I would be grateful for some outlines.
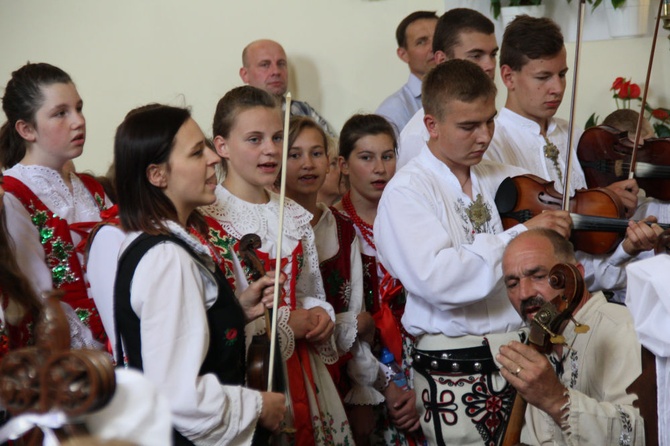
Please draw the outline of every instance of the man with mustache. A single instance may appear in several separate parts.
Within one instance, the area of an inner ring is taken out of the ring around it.
[[[521,439],[523,444],[612,445],[617,444],[644,445],[644,425],[638,409],[631,406],[637,396],[626,394],[626,388],[641,374],[641,348],[635,332],[632,317],[626,307],[607,302],[602,292],[591,294],[585,290],[580,303],[574,313],[574,320],[565,323],[562,331],[565,341],[561,344],[555,344],[549,355],[541,354],[532,347],[515,341],[501,347],[496,359],[502,365],[501,374],[529,404],[526,410]],[[555,264],[564,263],[575,265],[583,276],[583,266],[576,260],[572,245],[563,237],[554,231],[538,228],[524,232],[510,242],[503,255],[503,277],[509,299],[524,321],[529,322],[544,303],[556,297],[560,291],[552,288],[548,280],[550,271]]]

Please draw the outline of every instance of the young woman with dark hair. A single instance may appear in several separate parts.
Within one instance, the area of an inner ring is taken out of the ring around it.
[[[373,351],[379,352],[383,346],[392,352],[396,361],[408,377],[411,372],[411,352],[412,341],[402,328],[400,320],[404,312],[405,294],[402,285],[388,274],[377,258],[373,227],[379,201],[386,186],[396,171],[397,143],[394,130],[385,118],[375,114],[357,114],[349,118],[342,128],[339,143],[340,164],[342,172],[348,179],[350,189],[334,207],[352,221],[357,233],[363,258],[365,309],[372,314],[378,330],[377,345],[373,345]],[[386,401],[385,407],[380,407],[373,444],[387,444],[392,441],[405,445],[421,444],[424,440],[419,430],[418,412],[415,407],[415,394],[413,389],[402,389],[389,379],[384,390]],[[387,375],[392,375],[390,368],[381,365]]]
[[[220,160],[208,146],[202,131],[186,109],[153,104],[132,111],[117,129],[114,147],[115,176],[121,225],[128,234],[122,246],[115,284],[115,310],[116,328],[123,345],[124,355],[130,367],[141,369],[169,400],[172,412],[175,444],[217,445],[251,444],[257,423],[270,430],[277,430],[286,409],[283,394],[254,391],[243,387],[245,378],[245,324],[263,314],[265,304],[270,305],[275,281],[270,275],[264,276],[236,297],[217,265],[215,253],[205,239],[206,227],[196,208],[212,203],[216,198],[214,191],[217,183],[214,167]]]
[[[77,175],[72,169],[72,160],[82,154],[86,133],[86,123],[82,112],[83,102],[69,75],[57,67],[44,63],[29,63],[14,72],[6,87],[2,103],[7,120],[0,129],[0,166],[6,169],[4,185],[6,191],[5,202],[9,234],[20,248],[13,251],[20,269],[31,282],[34,292],[38,293],[55,288],[65,291],[64,300],[77,314],[70,312],[70,318],[77,317],[89,327],[96,340],[105,343],[106,336],[93,300],[89,297],[82,264],[81,241],[93,225],[101,219],[101,213],[110,204],[101,185],[88,175]],[[97,345],[87,333],[77,330],[84,345]]]

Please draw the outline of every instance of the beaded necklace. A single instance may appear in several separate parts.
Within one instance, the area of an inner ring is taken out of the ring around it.
[[[349,216],[353,223],[360,231],[365,241],[376,251],[376,246],[373,240],[373,226],[367,223],[360,218],[356,211],[350,198],[350,192],[348,191],[342,198],[341,202],[344,210]]]

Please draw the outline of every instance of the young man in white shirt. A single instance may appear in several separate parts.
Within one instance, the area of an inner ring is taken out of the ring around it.
[[[492,80],[495,76],[496,60],[498,49],[493,22],[477,11],[466,8],[455,8],[446,12],[439,18],[433,39],[433,48],[435,64],[438,65],[448,60],[457,59],[464,59],[472,61],[481,67]],[[424,124],[424,109],[419,109],[400,132],[398,152],[397,169],[399,169],[420,152],[424,142],[428,141],[429,136]]]
[[[507,98],[505,106],[494,121],[496,130],[485,158],[501,163],[523,168],[547,181],[553,181],[558,192],[562,194],[566,173],[569,129],[567,121],[554,117],[563,99],[568,69],[562,33],[557,24],[548,18],[535,18],[524,15],[518,17],[509,24],[504,33],[500,56],[500,67],[501,77],[507,89]],[[653,247],[653,240],[633,247],[633,239],[627,238],[615,251],[607,255],[592,255],[578,250],[578,258],[585,266],[587,284],[590,290],[615,289],[625,286],[625,264],[640,252]],[[609,190],[619,197],[629,216],[636,210],[638,187],[635,180],[624,180],[608,186]],[[588,187],[575,150],[571,154],[570,195],[574,195],[575,190]],[[647,232],[648,237],[654,237],[653,233],[638,225],[634,230]],[[573,138],[573,147],[577,144],[581,131]]]
[[[498,346],[518,337],[516,330],[522,323],[506,297],[502,280],[501,260],[504,247],[517,234],[531,227],[539,226],[554,229],[568,237],[571,221],[567,211],[546,212],[524,223],[504,231],[494,203],[496,190],[504,177],[522,174],[523,170],[482,160],[493,133],[496,88],[491,78],[481,68],[469,61],[454,59],[437,66],[424,79],[422,99],[426,113],[423,121],[431,136],[418,155],[393,177],[384,190],[374,225],[374,236],[379,258],[390,274],[402,281],[407,293],[407,301],[402,322],[408,333],[416,338],[416,354],[414,358],[414,381],[423,431],[431,445],[457,444],[476,445],[494,443],[501,434],[511,405],[512,391],[500,375],[491,354]]]

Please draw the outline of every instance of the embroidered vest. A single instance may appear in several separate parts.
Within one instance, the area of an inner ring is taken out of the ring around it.
[[[319,263],[327,301],[332,305],[336,314],[348,311],[351,295],[351,245],[355,240],[356,232],[352,222],[346,217],[331,207],[331,211],[335,219],[336,223],[339,251],[332,257]],[[353,356],[348,352],[339,358],[337,362],[327,367],[342,399],[343,399],[351,388],[351,381],[346,371],[347,363]]]
[[[351,260],[350,256],[351,252],[350,248],[356,236],[356,232],[351,221],[338,212],[331,208],[334,217],[336,222],[339,249],[335,256],[325,260],[320,263],[320,268],[327,300],[333,307],[336,314],[348,311],[351,291]]]
[[[107,340],[101,320],[93,300],[88,297],[86,284],[82,266],[77,256],[77,248],[83,248],[83,243],[75,248],[71,234],[71,229],[83,233],[85,242],[86,232],[84,227],[93,226],[96,222],[86,222],[79,225],[79,229],[71,228],[68,222],[54,213],[21,181],[11,176],[5,176],[3,186],[6,191],[12,193],[23,205],[29,214],[32,222],[37,229],[45,252],[46,263],[52,274],[53,287],[65,291],[63,301],[70,305],[84,324],[90,328],[94,338],[103,343]],[[101,185],[93,178],[87,175],[78,175],[93,197],[100,210],[104,211],[104,191]]]

